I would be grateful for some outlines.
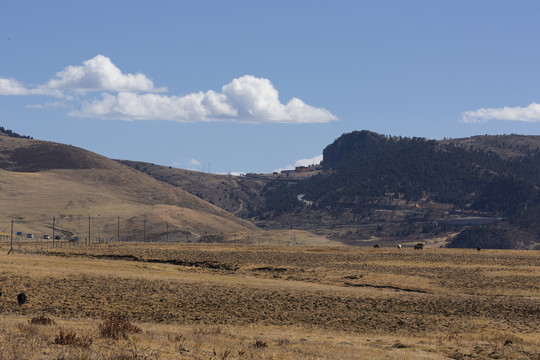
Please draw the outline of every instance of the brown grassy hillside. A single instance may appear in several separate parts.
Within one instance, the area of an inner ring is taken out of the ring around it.
[[[260,208],[264,203],[264,198],[260,192],[269,178],[259,178],[240,176],[224,175],[207,173],[158,165],[144,162],[130,161],[123,160],[122,163],[142,172],[159,180],[185,190],[223,209],[240,217],[245,217],[250,208]]]
[[[118,230],[118,217],[120,217],[120,229],[122,237],[160,236],[166,233],[168,224],[170,233],[183,234],[188,231],[192,239],[212,233],[225,233],[243,231],[257,231],[256,227],[178,188],[164,183],[120,163],[76,147],[54,143],[27,139],[19,139],[2,136],[0,140],[0,223],[0,231],[10,232],[10,221],[15,220],[15,232],[51,234],[52,218],[56,218],[56,231],[66,236],[88,236],[89,215],[91,236],[106,238],[116,237]]]

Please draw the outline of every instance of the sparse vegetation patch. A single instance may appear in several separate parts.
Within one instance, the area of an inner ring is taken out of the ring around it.
[[[119,340],[121,338],[126,338],[130,334],[134,334],[139,333],[142,331],[140,327],[134,325],[128,320],[123,316],[117,313],[112,313],[105,317],[104,316],[103,322],[100,326],[100,336],[107,338],[111,338],[115,340]]]
[[[54,344],[63,345],[69,345],[75,347],[87,348],[91,346],[93,342],[93,340],[90,336],[86,335],[82,336],[78,335],[74,331],[70,331],[60,328],[58,334],[54,340]]]

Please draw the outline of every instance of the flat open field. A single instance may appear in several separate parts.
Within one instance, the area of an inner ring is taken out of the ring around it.
[[[140,243],[101,244],[86,248],[49,249],[49,255],[5,255],[10,247],[4,242],[0,247],[0,359],[242,359],[247,358],[282,359],[354,359],[361,358],[418,359],[473,358],[540,359],[540,251],[517,251],[426,249],[419,251],[411,249],[283,246]],[[103,337],[99,330],[111,313],[120,314],[141,328],[141,332],[114,339]],[[91,341],[68,345],[56,344],[61,329]],[[40,315],[50,319],[56,324],[38,325],[29,322]],[[22,291],[28,295],[28,302],[22,306],[17,303],[17,294]],[[512,346],[503,346],[508,339]]]

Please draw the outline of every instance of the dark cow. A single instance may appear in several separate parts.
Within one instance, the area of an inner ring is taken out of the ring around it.
[[[479,246],[477,246],[477,251],[481,251],[481,247]]]
[[[415,250],[422,250],[424,246],[424,244],[422,243],[417,243],[414,247]]]
[[[19,305],[22,305],[26,303],[27,299],[27,297],[25,293],[22,292],[18,294],[17,298]]]
[[[380,245],[379,244],[375,244],[374,247],[375,248],[380,248]]]

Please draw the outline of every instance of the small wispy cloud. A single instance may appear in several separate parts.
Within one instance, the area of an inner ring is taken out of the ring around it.
[[[526,107],[513,107],[491,108],[481,108],[476,110],[463,112],[461,115],[461,122],[470,123],[480,123],[493,120],[514,121],[529,122],[533,123],[540,122],[540,104],[536,103],[532,103]]]
[[[322,154],[311,158],[305,159],[301,159],[295,162],[295,166],[303,166],[318,165],[322,162],[323,158],[323,156]]]
[[[37,109],[56,108],[68,108],[69,106],[66,102],[62,101],[57,101],[59,102],[48,102],[44,104],[31,104],[25,106],[28,108]]]
[[[13,79],[0,78],[0,95],[30,95],[29,90],[24,87],[24,85],[17,81]]]
[[[322,161],[323,159],[323,155],[322,154],[316,156],[312,158],[301,159],[296,161],[294,165],[289,164],[282,168],[275,169],[274,172],[280,172],[284,170],[294,170],[296,167],[303,166],[319,165]]]
[[[122,72],[107,56],[98,55],[78,66],[69,66],[58,72],[54,78],[42,85],[30,88],[14,79],[0,78],[0,95],[40,95],[53,96],[74,102],[73,110],[67,114],[71,116],[132,121],[137,120],[163,120],[181,122],[194,122],[227,121],[253,123],[324,123],[337,120],[336,116],[326,109],[312,106],[294,97],[284,104],[280,101],[278,91],[268,79],[247,75],[235,79],[222,87],[221,92],[211,90],[194,92],[186,95],[175,95],[159,94],[167,91],[166,87],[156,88],[152,80],[142,73],[131,74]],[[101,93],[101,97],[85,98],[89,92]],[[30,106],[34,108],[39,108],[38,104]],[[45,104],[41,107],[51,107]]]
[[[199,161],[193,158],[188,158],[190,159],[184,159],[176,161],[174,161],[171,165],[172,167],[179,168],[196,171],[200,168],[201,164]]]

